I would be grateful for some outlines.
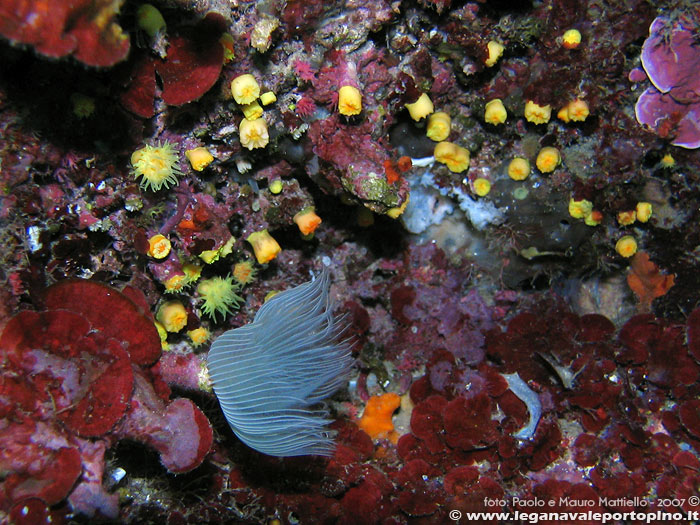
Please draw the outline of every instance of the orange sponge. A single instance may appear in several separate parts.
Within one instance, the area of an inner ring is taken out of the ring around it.
[[[371,397],[367,403],[362,418],[358,421],[358,426],[374,439],[382,438],[389,439],[393,442],[398,441],[398,436],[394,430],[392,419],[392,414],[400,405],[401,401],[399,395],[395,393],[386,393],[386,394]]]

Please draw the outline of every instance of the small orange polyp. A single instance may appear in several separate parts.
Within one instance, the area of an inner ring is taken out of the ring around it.
[[[662,157],[660,163],[663,168],[670,168],[674,166],[675,164],[675,159],[669,152]]]
[[[253,248],[256,259],[259,264],[264,264],[274,259],[280,253],[281,249],[280,245],[277,242],[266,229],[252,233],[245,239],[250,243]]]
[[[394,442],[399,438],[394,430],[392,419],[393,412],[401,405],[401,400],[398,394],[394,393],[386,393],[386,394],[371,397],[367,403],[362,418],[358,421],[358,426],[370,436],[374,439],[388,439]]]
[[[219,39],[224,51],[224,63],[228,63],[235,58],[234,47],[234,41],[232,36],[228,33],[223,33]]]
[[[412,160],[410,157],[406,156],[402,156],[398,159],[397,163],[397,167],[400,172],[406,172],[412,169],[412,164],[413,166]]]
[[[161,234],[156,234],[148,240],[149,244],[148,255],[156,259],[162,259],[168,256],[171,250],[171,244],[168,238],[167,238]]]
[[[314,233],[314,232],[323,220],[315,213],[315,208],[312,206],[308,206],[293,216],[293,220],[297,225],[302,235],[306,236]]]
[[[204,327],[201,327],[188,331],[187,330],[187,335],[190,339],[192,343],[192,346],[197,347],[201,345],[207,341],[210,336],[210,332]]]
[[[253,262],[250,260],[245,260],[235,264],[232,271],[232,276],[235,281],[242,286],[248,285],[253,282],[256,276],[256,271]]]

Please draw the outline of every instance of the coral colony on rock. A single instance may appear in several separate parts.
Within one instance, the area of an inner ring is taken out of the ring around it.
[[[174,0],[3,0],[0,10],[0,524],[291,524],[600,523],[686,523],[700,520],[700,9],[693,0],[644,1],[546,0],[535,2],[462,1]]]

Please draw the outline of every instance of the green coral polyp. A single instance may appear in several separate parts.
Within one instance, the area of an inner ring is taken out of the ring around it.
[[[239,286],[233,282],[233,277],[230,275],[225,278],[219,277],[215,277],[201,281],[197,288],[197,292],[204,301],[201,308],[203,312],[216,322],[216,314],[220,314],[223,320],[226,316],[232,314],[232,309],[237,309],[244,300],[234,292],[239,291]]]

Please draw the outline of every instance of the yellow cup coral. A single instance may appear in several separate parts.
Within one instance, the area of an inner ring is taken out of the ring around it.
[[[426,93],[422,93],[416,102],[404,104],[413,120],[418,121],[434,112],[434,107],[432,101]]]
[[[251,260],[246,260],[237,263],[233,266],[232,277],[239,285],[244,286],[249,284],[253,282],[256,276],[256,272],[254,264]]]
[[[203,300],[202,311],[215,321],[217,313],[224,318],[232,313],[230,308],[238,308],[244,299],[235,293],[239,290],[238,285],[233,283],[233,279],[230,275],[225,278],[218,277],[202,280],[197,287],[197,292]]]
[[[142,148],[135,151],[131,157],[131,162],[133,169],[134,178],[142,177],[140,184],[141,188],[156,191],[164,187],[177,183],[177,177],[181,172],[177,164],[178,160],[173,144],[166,142],[161,143],[159,142],[154,146],[147,145]]]
[[[164,328],[169,332],[178,332],[186,326],[187,322],[187,312],[181,301],[173,300],[161,304],[156,313],[156,320],[161,323]]]
[[[488,67],[492,67],[498,60],[502,55],[504,51],[505,47],[500,43],[496,41],[492,40],[487,43],[488,56],[484,63]]]
[[[637,251],[637,243],[633,236],[627,235],[619,239],[616,244],[615,247],[616,252],[623,257],[628,258],[635,254]]]
[[[589,226],[596,226],[600,224],[603,219],[603,213],[597,210],[593,210],[585,216],[584,219],[585,224]]]
[[[189,285],[189,281],[187,277],[184,273],[177,273],[166,279],[163,283],[166,293],[177,293],[181,291]]]
[[[154,320],[154,324],[156,328],[161,342],[161,346],[163,350],[167,350],[169,347],[167,340],[168,333],[160,322]]]
[[[360,114],[362,110],[362,96],[360,92],[355,86],[345,85],[340,88],[338,92],[338,110],[340,114],[347,116],[352,116]]]
[[[529,161],[522,157],[515,157],[510,161],[507,172],[510,178],[517,181],[521,181],[526,179],[529,175],[531,170]]]
[[[224,51],[224,63],[228,63],[235,58],[234,47],[234,40],[232,36],[228,33],[223,33],[219,39]]]
[[[266,229],[252,233],[245,239],[250,243],[253,248],[256,259],[259,264],[264,264],[274,259],[278,255],[281,250],[281,248],[275,239],[270,234],[267,229]]]
[[[628,226],[632,224],[636,221],[636,210],[628,210],[622,211],[617,213],[617,220],[620,225],[624,226]]]
[[[541,106],[530,100],[526,102],[524,113],[526,120],[535,124],[543,124],[548,122],[551,117],[551,106],[549,105]]]
[[[200,259],[207,264],[211,264],[217,261],[221,258],[228,256],[232,252],[234,243],[235,243],[235,239],[232,235],[228,240],[217,249],[209,250],[202,251],[199,255]]]
[[[646,223],[651,218],[652,212],[652,204],[648,202],[638,202],[636,206],[636,217],[639,222]]]
[[[195,282],[201,277],[202,268],[200,265],[193,263],[187,263],[183,265],[182,269],[187,278],[188,282],[191,283]]]
[[[470,158],[469,150],[447,141],[436,144],[434,151],[434,157],[436,161],[445,164],[449,170],[456,173],[460,173],[468,169]]]
[[[564,48],[570,49],[574,49],[580,45],[582,37],[580,32],[576,29],[570,29],[565,31],[562,37],[562,44]]]
[[[248,104],[256,100],[260,94],[260,88],[254,76],[250,74],[242,74],[232,80],[231,85],[231,92],[236,103],[243,105]]]
[[[496,125],[501,124],[505,122],[507,118],[507,112],[505,107],[500,99],[495,99],[488,102],[485,107],[485,113],[484,118],[485,122],[491,124]]]
[[[547,146],[541,149],[536,158],[536,167],[543,173],[550,173],[560,164],[561,160],[559,152],[556,148]]]
[[[449,136],[451,129],[451,117],[446,112],[435,112],[429,116],[426,128],[426,133],[427,137],[436,142],[440,142],[446,140]]]
[[[269,49],[272,42],[272,34],[279,26],[279,19],[270,16],[264,15],[256,22],[250,35],[250,45],[260,53],[264,53]]]
[[[569,214],[574,218],[579,219],[583,219],[592,212],[593,208],[593,203],[585,199],[579,200],[578,201],[571,198],[568,206]]]
[[[187,331],[187,335],[190,339],[193,347],[197,347],[201,345],[207,341],[210,337],[210,332],[204,327],[200,327],[193,330]]]
[[[584,100],[578,99],[572,101],[559,111],[557,115],[558,118],[565,122],[574,121],[584,121],[590,113],[589,106]]]
[[[239,125],[239,137],[242,146],[250,150],[258,148],[264,148],[269,142],[269,137],[267,125],[263,118],[258,118],[254,120],[249,120],[244,118]]]
[[[276,96],[272,91],[268,91],[260,95],[260,102],[265,106],[269,105],[273,103],[277,100]]]
[[[157,234],[148,239],[149,244],[148,255],[156,259],[162,259],[168,256],[171,250],[171,243],[168,238],[161,234]]]
[[[283,183],[281,179],[275,179],[270,182],[269,187],[270,192],[275,195],[281,193],[283,189]]]
[[[193,149],[185,151],[185,155],[193,169],[196,171],[203,171],[207,166],[213,162],[214,158],[211,154],[206,148],[202,147],[198,147]]]
[[[322,219],[315,213],[315,209],[313,206],[309,206],[294,215],[293,220],[297,225],[302,235],[306,236],[312,234],[321,223]]]
[[[674,166],[675,164],[675,159],[669,152],[662,157],[660,163],[663,168],[670,168]]]
[[[473,181],[474,190],[477,195],[481,197],[485,196],[489,193],[491,189],[491,185],[490,181],[484,178],[478,178]]]
[[[405,201],[399,206],[391,208],[386,211],[386,215],[392,219],[396,219],[401,216],[404,212],[410,200],[410,195],[408,195]]]
[[[254,120],[261,117],[263,113],[263,109],[257,101],[254,101],[241,107],[243,113],[246,119],[250,120]]]

